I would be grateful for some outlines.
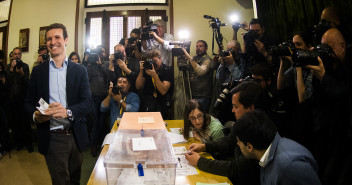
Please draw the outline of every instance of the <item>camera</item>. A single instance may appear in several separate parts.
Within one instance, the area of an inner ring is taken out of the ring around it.
[[[151,60],[153,59],[148,59],[144,62],[143,66],[145,71],[146,70],[148,69],[151,70],[152,70],[154,65],[155,61]]]
[[[179,48],[172,48],[172,56],[175,57],[176,55],[177,59],[177,64],[179,68],[181,71],[188,70],[188,64],[187,60],[188,60],[185,56],[185,54],[182,48],[185,48],[187,52],[187,53],[191,53],[190,52],[191,41],[183,41],[185,42],[177,41],[173,41],[168,44],[170,45],[178,45],[181,47]]]
[[[121,89],[122,88],[117,85],[115,85],[114,87],[113,85],[112,91],[113,95],[114,93],[115,95],[120,94]]]
[[[221,23],[221,22],[218,18],[212,17],[208,15],[206,15],[202,16],[206,19],[211,19],[211,27],[215,29],[220,29],[221,26],[226,26],[226,23]]]
[[[124,61],[124,54],[120,51],[118,51],[114,53],[114,58],[113,62],[116,66],[117,64],[117,60],[119,60],[119,59],[123,61]]]
[[[132,37],[128,38],[128,44],[130,44],[130,45],[135,43],[138,39],[138,38],[130,36]]]
[[[231,49],[227,49],[229,50],[224,50],[220,51],[219,56],[221,57],[225,57],[231,55],[229,53],[230,51],[233,57],[234,57],[235,54],[233,50]]]
[[[88,55],[87,62],[89,64],[96,64],[100,57],[99,54],[100,52],[95,49],[89,50],[91,49],[87,49],[85,53],[84,54],[85,56]]]
[[[43,60],[43,62],[49,61],[50,59],[50,55],[46,53],[44,54],[41,55],[41,56]]]
[[[157,28],[157,24],[153,24],[153,23],[154,22],[150,21],[146,23],[146,27],[142,28],[141,39],[142,40],[147,40],[151,39],[149,32],[152,31],[156,33],[157,35],[158,33]]]
[[[315,65],[315,66],[319,65],[319,62],[317,58],[319,56],[323,62],[325,68],[329,68],[333,62],[333,60],[332,56],[334,53],[332,49],[326,44],[321,44],[317,46],[312,50],[299,50],[295,51],[292,55],[292,61],[294,66],[296,67],[300,67],[308,65]]]
[[[271,52],[271,56],[275,57],[284,56],[291,56],[291,52],[292,51],[296,50],[295,49],[294,43],[291,41],[286,41],[288,42],[284,42],[277,46],[271,46],[269,49],[270,54]],[[289,50],[291,49],[291,51]]]
[[[248,32],[243,35],[243,39],[245,43],[249,45],[253,44],[256,39],[259,39],[259,36],[257,32],[253,30],[249,30]]]
[[[232,89],[241,83],[245,81],[253,81],[253,78],[250,76],[248,76],[242,80],[235,80],[231,82],[227,83],[223,83],[221,86],[222,91],[216,100],[216,102],[214,104],[214,108],[217,110],[219,110],[221,107],[223,103],[227,98],[230,93],[231,89]]]
[[[24,64],[22,60],[20,59],[16,59],[16,63],[15,68],[18,70],[22,68],[23,68]]]
[[[318,24],[319,25],[314,25],[313,29],[312,33],[313,31],[313,39],[315,43],[320,43],[321,39],[323,35],[327,30],[331,28],[331,22],[328,21],[324,19],[321,19]]]
[[[238,30],[244,26],[238,22],[234,22],[234,25],[233,23],[232,27],[234,30]]]

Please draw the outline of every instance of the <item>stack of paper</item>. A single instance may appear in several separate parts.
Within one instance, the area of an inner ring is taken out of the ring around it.
[[[173,133],[169,132],[168,131],[168,135],[167,135],[169,139],[172,144],[183,143],[188,142],[184,139],[183,135]]]

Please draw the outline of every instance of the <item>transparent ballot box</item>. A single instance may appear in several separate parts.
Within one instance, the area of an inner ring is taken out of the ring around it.
[[[133,129],[123,129],[117,131],[113,142],[110,146],[104,160],[104,164],[106,172],[107,182],[108,185],[166,185],[174,185],[175,183],[177,161],[171,144],[167,136],[167,129],[151,129],[145,130],[141,134],[141,130]],[[145,176],[141,176],[141,167]]]

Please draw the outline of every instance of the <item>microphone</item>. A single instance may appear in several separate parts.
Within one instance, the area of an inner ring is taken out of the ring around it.
[[[209,15],[204,15],[203,17],[207,19],[214,19],[214,17],[212,17]]]

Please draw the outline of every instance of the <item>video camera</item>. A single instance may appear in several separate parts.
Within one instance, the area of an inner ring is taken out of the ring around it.
[[[240,30],[238,29],[243,28],[243,24],[242,24],[238,22],[234,22],[234,25],[233,23],[232,28],[235,30]]]
[[[214,108],[217,110],[219,110],[221,107],[223,103],[227,98],[227,97],[232,89],[238,85],[245,81],[251,81],[255,80],[250,76],[248,76],[242,80],[235,80],[231,82],[227,83],[223,83],[221,86],[222,91],[216,100],[216,102],[214,104]]]
[[[327,68],[331,67],[332,64],[334,60],[332,56],[335,55],[335,54],[331,47],[326,44],[321,44],[317,46],[312,50],[296,50],[292,55],[292,61],[294,66],[296,67],[300,67],[308,65],[315,65],[315,66],[319,65],[319,62],[317,58],[319,56],[323,62],[324,63],[324,67]]]
[[[212,17],[208,15],[206,15],[202,16],[206,19],[210,19],[212,20],[208,22],[211,22],[211,27],[213,28],[220,29],[221,26],[226,26],[226,23],[221,23],[221,22],[218,18]]]
[[[270,51],[271,56],[275,57],[284,56],[291,56],[291,52],[292,51],[293,53],[296,50],[295,47],[294,43],[291,41],[286,41],[288,42],[284,42],[277,46],[271,46],[269,49],[269,53]],[[289,50],[291,49],[291,51]]]
[[[141,36],[141,40],[148,40],[152,38],[149,33],[151,31],[156,32],[154,33],[158,34],[157,25],[158,24],[153,24],[153,21],[149,21],[145,24],[147,25],[141,29],[142,31]]]
[[[178,45],[181,47],[179,48],[172,48],[172,56],[175,57],[176,55],[177,59],[177,64],[180,70],[187,70],[188,68],[188,64],[187,59],[183,50],[181,49],[184,48],[185,48],[188,54],[189,52],[190,54],[190,49],[191,41],[183,41],[185,42],[179,41],[173,41],[168,44],[170,45]]]

